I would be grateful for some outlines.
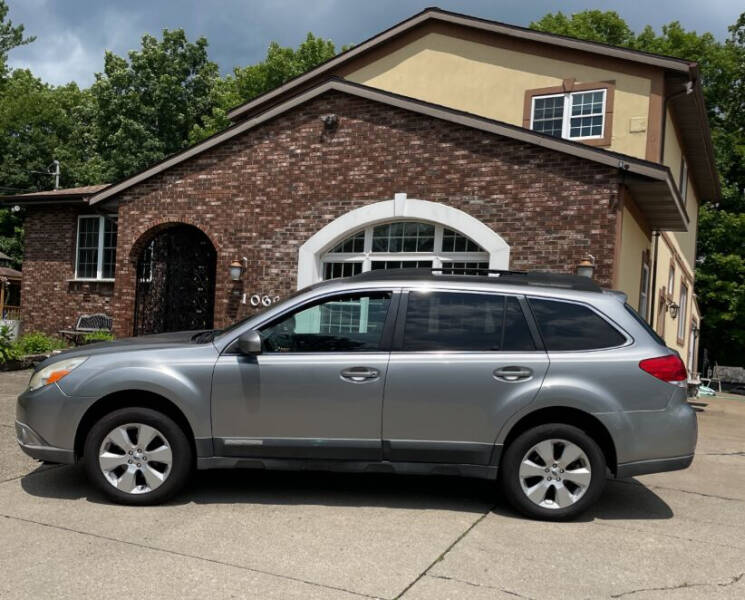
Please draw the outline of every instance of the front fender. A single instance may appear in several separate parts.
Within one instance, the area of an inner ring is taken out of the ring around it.
[[[180,363],[176,360],[135,364],[131,363],[102,367],[95,364],[95,356],[81,367],[60,381],[60,389],[68,396],[85,400],[84,404],[91,406],[97,401],[112,394],[145,392],[158,395],[173,403],[184,414],[196,437],[211,437],[210,401],[212,376],[215,360],[211,356],[203,360]],[[77,420],[76,427],[82,417],[82,413]]]

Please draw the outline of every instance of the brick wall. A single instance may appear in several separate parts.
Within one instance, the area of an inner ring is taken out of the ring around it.
[[[39,331],[55,335],[59,330],[73,328],[80,314],[104,313],[111,314],[114,284],[110,282],[74,282],[75,258],[75,241],[77,230],[77,217],[83,207],[61,206],[45,206],[28,208],[24,225],[25,242],[21,302],[22,332]]]
[[[286,296],[295,289],[298,248],[323,226],[351,209],[389,198],[402,191],[410,197],[447,204],[465,211],[498,232],[511,247],[511,268],[568,271],[589,252],[597,258],[597,280],[610,286],[613,265],[616,219],[615,205],[619,188],[615,169],[570,156],[333,91],[129,189],[120,194],[116,282],[113,301],[114,331],[119,335],[132,334],[136,257],[152,228],[172,221],[197,225],[213,241],[218,255],[214,321],[218,328],[250,311],[230,291]],[[54,241],[54,264],[72,260],[68,246],[75,224],[59,222],[45,232]],[[37,261],[50,253],[42,248],[43,239],[39,235],[27,237],[27,262],[23,271],[31,270],[23,292],[38,279]],[[81,301],[55,277],[56,292],[43,301],[56,305]],[[228,264],[246,255],[250,267],[239,285],[229,280]],[[339,115],[338,130],[326,134],[319,116],[328,113]],[[41,313],[32,308],[28,315],[34,326],[45,328]],[[44,226],[31,214],[27,230],[38,231]],[[42,299],[37,295],[23,299],[34,305]]]

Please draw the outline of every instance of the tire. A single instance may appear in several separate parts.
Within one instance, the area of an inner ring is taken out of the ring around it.
[[[606,478],[606,462],[603,452],[595,441],[579,428],[564,424],[545,424],[527,430],[510,443],[501,460],[500,481],[503,492],[512,506],[524,515],[535,519],[557,521],[569,520],[577,516],[597,501],[603,490]]]
[[[83,463],[88,477],[93,484],[114,502],[130,505],[151,505],[164,502],[182,489],[190,477],[194,462],[194,454],[190,443],[182,428],[166,415],[152,409],[133,407],[116,410],[106,415],[93,425],[87,436],[84,447]],[[143,440],[146,447],[140,447]]]

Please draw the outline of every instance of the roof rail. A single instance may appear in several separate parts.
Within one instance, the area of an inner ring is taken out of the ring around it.
[[[440,272],[444,274],[476,274],[480,275],[485,274],[502,276],[507,275],[528,275],[529,271],[517,270],[507,270],[493,269],[474,267],[441,267],[437,268],[422,268],[435,273]]]
[[[350,277],[357,280],[387,280],[422,279],[435,280],[441,278],[457,278],[461,281],[470,281],[476,276],[495,283],[528,286],[549,287],[599,293],[604,290],[594,281],[587,277],[570,274],[542,271],[523,271],[488,269],[473,267],[445,267],[434,268],[409,268],[369,271]]]

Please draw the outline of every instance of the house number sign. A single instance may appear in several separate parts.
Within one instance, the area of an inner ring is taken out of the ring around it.
[[[274,303],[279,302],[280,298],[278,295],[273,297],[266,295],[255,294],[250,297],[249,301],[251,306],[255,307],[262,306],[267,307]]]

